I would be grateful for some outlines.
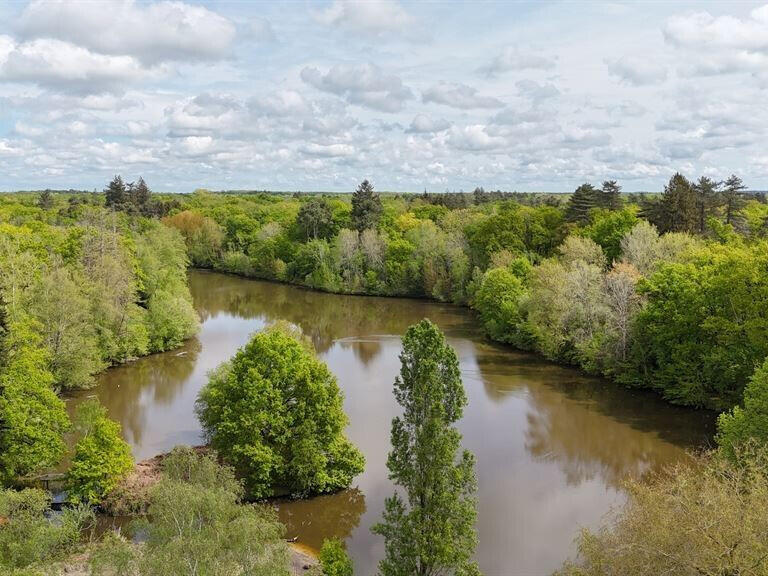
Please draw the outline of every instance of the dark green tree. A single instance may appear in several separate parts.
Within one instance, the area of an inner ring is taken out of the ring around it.
[[[722,194],[722,202],[724,210],[725,223],[730,224],[736,227],[743,222],[743,218],[739,213],[746,203],[743,192],[746,188],[741,179],[735,175],[731,175],[723,184]]]
[[[579,186],[569,198],[566,208],[566,218],[568,222],[586,223],[589,219],[589,214],[592,209],[599,206],[599,199],[600,192],[594,188],[591,184],[586,183]]]
[[[140,177],[138,181],[129,185],[127,195],[133,210],[137,213],[148,215],[150,209],[151,191],[142,177]]]
[[[104,191],[106,198],[105,203],[107,207],[117,210],[122,210],[124,207],[127,200],[126,186],[120,175],[116,175]]]
[[[333,233],[333,215],[332,210],[328,202],[321,198],[314,198],[301,205],[297,217],[297,223],[305,239],[310,239],[329,238]]]
[[[683,232],[696,233],[698,226],[698,215],[696,194],[692,185],[683,175],[676,173],[666,186],[661,198],[656,217],[659,221],[653,221],[660,233],[671,232]]]
[[[39,197],[38,202],[38,206],[43,209],[47,210],[52,208],[54,203],[52,194],[50,190],[48,189],[42,191]]]
[[[718,421],[718,431],[716,439],[721,451],[732,458],[752,440],[764,446],[768,445],[768,359],[755,372],[752,376],[744,391],[742,406],[735,406],[732,411],[720,414]]]
[[[600,206],[609,210],[616,210],[620,209],[622,205],[621,192],[621,188],[615,180],[607,180],[602,183],[602,187],[599,196]]]
[[[696,199],[697,225],[697,231],[702,235],[706,230],[707,219],[712,216],[719,203],[719,191],[720,183],[713,180],[703,175],[693,186]]]
[[[353,194],[352,199],[352,212],[351,216],[354,227],[361,232],[366,229],[376,227],[380,219],[382,210],[382,204],[379,195],[375,193],[373,186],[368,180],[364,180],[357,188]]]
[[[393,419],[391,434],[392,449],[387,460],[390,479],[403,490],[386,499],[383,521],[375,525],[372,530],[385,538],[385,557],[379,564],[380,573],[385,576],[456,574],[461,575],[480,574],[476,564],[471,560],[477,541],[474,526],[476,515],[476,484],[473,455],[467,450],[461,451],[461,436],[454,425],[461,417],[467,401],[460,376],[457,356],[437,326],[425,319],[409,328],[403,338],[403,350],[400,356],[401,372],[394,385],[394,394],[403,411],[402,416]]]

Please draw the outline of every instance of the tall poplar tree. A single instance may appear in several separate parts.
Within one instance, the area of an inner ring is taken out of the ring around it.
[[[403,338],[403,350],[400,356],[401,372],[394,385],[394,394],[403,411],[402,416],[393,419],[391,434],[392,450],[388,457],[389,478],[403,490],[386,499],[383,521],[373,527],[373,531],[385,538],[385,556],[378,567],[382,576],[397,576],[478,575],[480,571],[471,559],[477,542],[474,526],[476,515],[474,456],[468,450],[461,450],[461,436],[454,424],[461,417],[467,401],[460,376],[457,356],[436,325],[425,319],[409,328]]]
[[[364,180],[357,188],[353,194],[352,199],[352,212],[351,216],[354,227],[360,232],[369,228],[376,227],[381,216],[382,208],[382,204],[379,195],[374,192],[373,186],[368,180]]]

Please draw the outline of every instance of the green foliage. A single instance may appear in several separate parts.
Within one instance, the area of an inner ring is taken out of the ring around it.
[[[191,264],[196,267],[207,268],[213,268],[219,261],[223,247],[224,237],[224,232],[216,221],[191,210],[186,210],[164,219],[164,223],[179,230],[184,238],[187,249],[187,255]]]
[[[471,560],[476,543],[474,524],[476,517],[474,456],[466,450],[460,453],[461,435],[453,425],[461,417],[467,401],[459,374],[457,357],[438,328],[426,319],[406,330],[401,357],[401,373],[395,382],[395,397],[403,408],[403,415],[393,419],[391,436],[392,448],[387,463],[391,480],[403,490],[404,498],[399,491],[387,499],[382,522],[373,527],[373,531],[385,538],[385,556],[378,567],[382,575],[451,573],[462,574],[478,574],[477,566]]]
[[[334,222],[331,207],[324,199],[318,198],[312,198],[301,206],[297,218],[297,223],[305,239],[309,239],[328,238],[334,234],[333,226]]]
[[[20,476],[25,476],[59,463],[65,449],[62,436],[70,425],[64,404],[52,390],[53,376],[47,368],[48,360],[47,351],[41,347],[38,324],[31,320],[26,319],[9,323],[9,333],[2,342],[6,360],[0,375],[0,481],[7,483]]]
[[[751,442],[757,442],[763,445],[768,445],[768,359],[755,372],[752,376],[744,391],[742,406],[736,406],[729,412],[720,414],[718,421],[718,431],[716,439],[721,450],[730,457],[734,458],[739,450],[743,449]]]
[[[351,217],[352,223],[357,230],[361,232],[366,229],[376,227],[381,217],[382,209],[381,198],[374,191],[373,185],[367,180],[364,180],[357,188],[353,194],[352,199],[352,208]]]
[[[67,474],[69,495],[72,500],[93,504],[99,504],[133,468],[133,460],[130,447],[122,438],[120,425],[107,417],[106,409],[93,397],[85,401],[79,408],[77,418],[77,425],[82,435],[75,446],[74,455]]]
[[[524,285],[525,279],[520,277],[512,268],[495,268],[487,271],[474,298],[473,306],[480,314],[484,327],[490,338],[497,341],[511,343],[521,348],[531,347],[530,336],[526,331],[523,323],[525,316],[521,308],[521,302],[527,295],[527,291]]]
[[[628,501],[598,532],[584,530],[578,539],[578,559],[565,564],[558,576],[656,576],[660,574],[673,574],[682,576],[719,575],[760,575],[768,572],[768,517],[764,512],[768,503],[768,459],[764,448],[749,447],[739,454],[738,464],[712,453],[693,463],[684,463],[652,478],[629,483]]]
[[[634,208],[626,208],[619,211],[611,211],[602,209],[592,211],[589,225],[585,227],[581,233],[601,246],[609,263],[618,259],[621,253],[621,242],[624,237],[637,223],[637,219]]]
[[[81,537],[81,530],[93,523],[94,515],[88,508],[80,507],[65,510],[55,519],[46,517],[51,502],[50,497],[46,492],[36,489],[27,489],[19,491],[0,489],[0,569],[4,574],[15,569],[32,568],[38,565],[60,558],[74,549]]]
[[[339,539],[324,540],[319,556],[323,576],[353,576],[354,572],[354,567],[351,559],[347,553],[343,544]]]
[[[92,555],[92,567],[96,575],[111,576],[138,574],[145,576],[164,576],[170,574],[197,574],[215,576],[228,576],[232,574],[247,574],[255,576],[289,576],[287,544],[283,540],[283,527],[277,522],[273,511],[267,507],[241,504],[242,487],[234,478],[232,470],[218,466],[214,455],[199,456],[188,448],[176,448],[165,461],[161,480],[152,488],[148,519],[143,527],[148,539],[143,547],[132,546],[120,537],[110,536]]]
[[[739,401],[745,384],[757,365],[768,355],[768,311],[764,304],[768,298],[768,254],[764,243],[751,246],[712,245],[699,251],[692,262],[664,264],[649,278],[638,285],[648,304],[638,313],[635,323],[636,336],[633,351],[635,370],[623,377],[628,381],[635,381],[659,390],[668,399],[677,403],[716,408],[729,408]]]
[[[250,496],[260,498],[284,491],[296,494],[312,494],[336,491],[349,486],[353,478],[362,471],[364,463],[363,455],[342,435],[347,419],[343,411],[342,396],[335,379],[326,366],[316,358],[312,350],[282,326],[277,325],[255,335],[247,345],[238,351],[232,361],[224,364],[211,374],[208,385],[201,391],[198,401],[198,414],[211,443],[244,479]]]
[[[566,209],[566,219],[570,222],[585,223],[588,221],[591,210],[601,205],[601,192],[596,189],[590,183],[586,183],[579,186],[569,198]]]

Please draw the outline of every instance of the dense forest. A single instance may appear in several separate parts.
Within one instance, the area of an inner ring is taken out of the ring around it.
[[[95,574],[161,574],[169,562],[203,562],[205,573],[287,574],[287,554],[280,527],[269,512],[242,502],[283,493],[306,496],[345,488],[365,466],[361,453],[342,435],[346,420],[335,379],[295,327],[277,326],[256,335],[235,357],[214,371],[198,400],[198,413],[214,452],[178,451],[163,462],[155,487],[139,496],[124,485],[134,463],[118,426],[95,400],[84,403],[71,423],[61,398],[70,390],[88,388],[99,371],[150,353],[173,349],[196,333],[198,323],[185,278],[188,265],[331,292],[425,298],[472,307],[489,338],[612,379],[617,385],[652,389],[672,403],[724,411],[718,422],[717,450],[699,458],[700,475],[683,465],[650,482],[631,485],[628,507],[601,531],[580,536],[578,560],[562,568],[567,574],[763,573],[765,521],[753,515],[764,506],[768,463],[761,442],[768,440],[768,209],[764,197],[748,193],[736,175],[722,182],[675,175],[659,195],[625,195],[615,181],[581,185],[569,196],[508,194],[477,189],[473,194],[378,194],[367,179],[350,195],[252,193],[153,194],[143,180],[130,184],[115,176],[102,193],[21,193],[0,197],[0,480],[10,489],[0,490],[0,567],[22,570],[58,559],[76,549],[94,507],[125,506],[148,516],[149,545],[139,551],[119,535],[108,536],[93,549],[91,568]],[[384,519],[374,530],[387,541],[382,574],[412,573],[430,561],[456,575],[478,573],[470,558],[476,542],[473,461],[454,426],[466,403],[454,353],[435,326],[425,321],[407,331],[395,395],[405,414],[393,422],[389,475],[403,490],[388,500]],[[66,482],[72,505],[57,523],[47,521],[48,495],[27,485],[67,458]],[[352,574],[341,543],[329,541],[322,554],[324,574]],[[181,535],[162,523],[175,513],[207,521]],[[428,523],[431,534],[443,530],[449,541],[435,550],[432,538],[419,538]],[[716,505],[709,528],[698,526],[708,496]],[[673,529],[681,515],[691,524],[687,532]],[[261,550],[245,553],[247,536]],[[735,527],[735,519],[748,517],[750,525]],[[212,541],[217,529],[231,536]]]

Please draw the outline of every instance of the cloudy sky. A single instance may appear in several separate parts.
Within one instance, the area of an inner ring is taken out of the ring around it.
[[[399,2],[392,0],[305,2],[54,2],[0,2],[0,190],[46,187],[100,189],[115,172],[131,180],[143,175],[155,190],[185,192],[201,186],[213,189],[350,190],[366,176],[381,190],[430,191],[485,189],[570,191],[581,182],[616,178],[628,190],[658,190],[673,172],[722,178],[736,171],[752,189],[768,189],[768,4],[749,2],[702,3],[662,2]]]

